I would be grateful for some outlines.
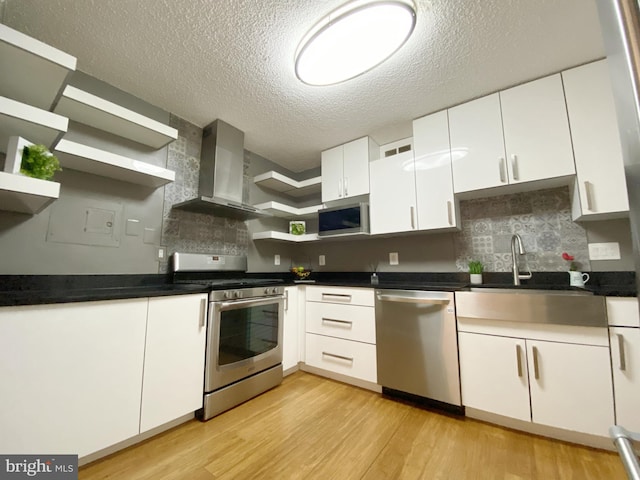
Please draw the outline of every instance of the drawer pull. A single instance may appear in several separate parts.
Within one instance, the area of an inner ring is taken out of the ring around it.
[[[323,351],[321,355],[326,356],[338,359],[347,361],[351,362],[355,361],[353,357],[348,357],[340,355],[334,354],[327,352]]]
[[[626,363],[624,347],[624,339],[623,335],[619,334],[616,334],[618,342],[619,352],[619,368],[622,372],[626,370]]]
[[[323,316],[322,321],[325,322],[329,322],[336,323],[340,324],[347,325],[350,327],[354,324],[353,323],[352,321],[338,320],[339,319],[324,318]]]
[[[505,166],[505,160],[502,156],[499,159],[499,168],[500,182],[502,183],[506,183]]]
[[[516,345],[517,370],[518,376],[518,377],[522,377],[523,375],[522,367],[521,352],[521,347],[520,345]]]
[[[352,297],[351,295],[345,294],[322,293],[322,298],[325,299],[325,298],[329,299],[331,298],[343,301],[351,301]]]
[[[537,347],[533,346],[532,347],[533,358],[534,368],[534,377],[537,381],[540,378],[539,371],[538,355],[538,351]]]

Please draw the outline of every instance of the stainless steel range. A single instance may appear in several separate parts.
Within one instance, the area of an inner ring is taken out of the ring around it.
[[[202,283],[210,286],[206,350],[203,408],[196,413],[201,420],[207,420],[281,383],[282,379],[282,355],[284,288],[280,279],[246,277],[247,257],[217,255],[175,253],[172,258],[173,280],[177,283]]]

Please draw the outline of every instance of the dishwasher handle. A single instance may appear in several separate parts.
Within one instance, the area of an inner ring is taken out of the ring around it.
[[[387,301],[405,303],[421,304],[444,305],[449,304],[450,300],[447,298],[430,298],[412,297],[399,295],[377,294],[377,299],[381,301]]]

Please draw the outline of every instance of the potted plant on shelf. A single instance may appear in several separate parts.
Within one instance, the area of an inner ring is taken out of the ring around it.
[[[470,284],[482,284],[482,275],[484,268],[484,266],[481,261],[475,260],[471,260],[468,264],[470,276]]]
[[[4,170],[9,173],[20,174],[31,177],[44,180],[51,180],[56,171],[61,171],[60,164],[58,158],[50,152],[45,145],[36,145],[32,144],[23,138],[14,136],[10,137],[7,152]]]

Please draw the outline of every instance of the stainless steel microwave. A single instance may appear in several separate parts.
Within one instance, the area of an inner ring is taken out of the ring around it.
[[[356,234],[362,233],[367,234],[370,232],[369,225],[369,207],[368,203],[361,202],[361,203],[323,209],[318,211],[319,226],[318,233],[320,237],[324,237],[337,235]]]

